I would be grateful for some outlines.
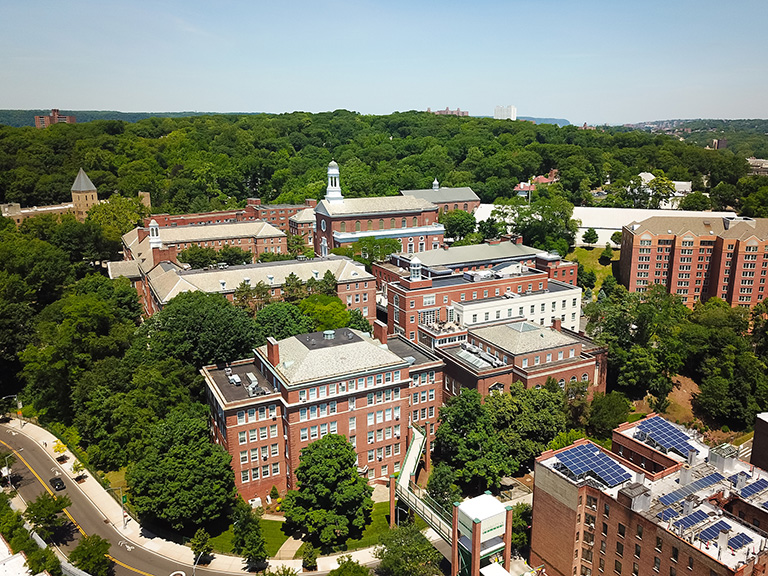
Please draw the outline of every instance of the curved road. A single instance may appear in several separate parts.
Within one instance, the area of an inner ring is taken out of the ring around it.
[[[72,539],[58,546],[67,556],[77,544],[81,534],[97,534],[111,542],[110,554],[114,561],[114,576],[191,576],[193,566],[175,561],[133,544],[122,536],[52,457],[33,440],[14,429],[4,425],[0,429],[0,450],[6,451],[10,448],[16,452],[16,462],[12,465],[14,486],[26,502],[33,500],[44,491],[54,494],[66,494],[73,504],[65,510],[74,524]],[[67,487],[59,493],[53,491],[47,480],[59,474]],[[195,573],[201,576],[214,576],[233,573],[211,570],[198,566]]]

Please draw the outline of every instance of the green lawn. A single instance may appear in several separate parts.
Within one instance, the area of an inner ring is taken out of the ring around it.
[[[283,523],[275,520],[267,520],[261,519],[262,532],[266,542],[266,550],[269,557],[273,557],[282,545],[288,538],[281,530]],[[233,531],[231,525],[227,530],[216,536],[209,539],[215,551],[222,554],[233,554]]]
[[[635,413],[630,413],[627,422],[633,423],[645,417],[647,413],[637,412],[633,412]]]
[[[124,491],[127,490],[127,485],[125,477],[126,468],[121,468],[120,470],[108,472],[105,475],[110,484],[111,487],[115,488],[122,487]]]
[[[612,275],[612,267],[610,264],[604,265],[600,263],[600,255],[605,247],[586,248],[582,247],[578,247],[566,256],[566,260],[571,261],[578,260],[583,266],[586,271],[594,271],[597,279],[595,287],[593,291],[595,295],[599,292],[600,287],[607,276]],[[620,249],[613,249],[613,255],[612,262],[618,261],[620,257]]]

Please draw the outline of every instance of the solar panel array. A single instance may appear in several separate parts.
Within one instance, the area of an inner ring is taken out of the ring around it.
[[[727,523],[723,521],[719,521],[711,526],[701,531],[698,536],[701,541],[710,541],[715,540],[722,530],[730,530],[731,526]]]
[[[684,498],[689,495],[714,484],[724,479],[724,476],[716,472],[697,480],[668,494],[664,495],[659,498],[660,502],[666,506],[668,506]]]
[[[657,514],[657,518],[659,518],[663,521],[667,521],[678,516],[679,516],[679,512],[678,512],[671,508],[666,508]],[[768,503],[766,503],[766,507],[768,508]]]
[[[594,446],[588,445],[579,445],[558,454],[559,461],[577,478],[583,478],[586,474],[590,473],[609,487],[614,487],[630,479],[631,475],[612,459]]]
[[[763,503],[763,507],[767,509],[768,509],[768,502],[764,502],[766,503]]]
[[[691,514],[680,519],[674,522],[674,525],[686,529],[690,528],[702,522],[708,518],[708,515],[702,510],[697,510]]]
[[[642,421],[638,424],[637,428],[642,431],[657,444],[668,450],[673,450],[683,456],[687,457],[689,450],[694,450],[698,453],[699,451],[689,443],[690,438],[685,434],[660,416],[656,416]]]
[[[744,487],[741,491],[741,498],[748,498],[768,488],[768,480],[763,479],[761,478],[755,482]]]
[[[743,533],[740,533],[735,536],[729,539],[728,543],[728,547],[734,550],[737,550],[751,543],[753,540],[751,537]]]

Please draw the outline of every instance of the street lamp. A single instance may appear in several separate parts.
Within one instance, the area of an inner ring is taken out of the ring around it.
[[[10,467],[8,463],[9,458],[10,458],[14,455],[9,453],[5,457],[5,462],[6,466],[5,467],[7,472],[9,484],[11,488],[12,492],[15,489],[12,483],[12,472]],[[23,448],[20,448],[17,452],[23,451]]]
[[[107,488],[107,491],[112,491],[119,490],[121,507],[122,516],[123,524],[123,528],[127,527],[126,526],[127,522],[126,514],[124,506],[124,500],[122,487],[120,486],[116,488]]]
[[[203,551],[201,551],[198,555],[193,565],[193,572],[192,576],[195,576],[196,570],[196,566],[198,563],[203,554]]]
[[[20,424],[20,428],[23,427],[23,422],[21,412],[23,407],[21,399],[16,395],[8,395],[1,398],[0,397],[0,401],[5,400],[9,398],[14,398],[17,402],[17,415]]]

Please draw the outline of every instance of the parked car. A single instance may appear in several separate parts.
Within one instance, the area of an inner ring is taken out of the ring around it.
[[[53,488],[57,491],[61,491],[62,490],[66,487],[62,479],[58,477],[54,477],[49,480],[49,482]]]

